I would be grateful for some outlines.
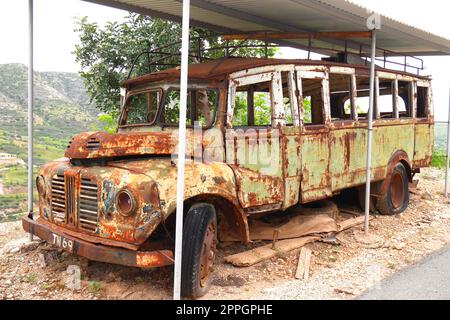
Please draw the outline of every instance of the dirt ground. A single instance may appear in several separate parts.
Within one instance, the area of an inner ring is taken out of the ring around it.
[[[361,233],[361,227],[348,230],[338,235],[339,245],[317,242],[307,246],[313,251],[309,280],[296,280],[294,276],[300,249],[287,253],[280,252],[275,258],[247,268],[237,268],[222,262],[225,256],[265,244],[261,242],[246,246],[239,244],[221,244],[211,290],[203,299],[353,299],[384,278],[450,244],[450,200],[443,197],[443,172],[435,169],[427,169],[415,178],[420,180],[417,189],[412,189],[410,208],[400,216],[375,216],[371,223],[371,232],[383,241],[371,246],[362,244],[356,240]],[[172,291],[172,267],[149,270],[145,270],[89,261],[85,259],[71,256],[40,241],[29,242],[28,235],[23,233],[20,222],[0,223],[0,299],[170,299]],[[69,289],[67,284],[68,274],[67,269],[71,264],[81,268],[81,288]],[[340,207],[358,211],[357,206],[351,194],[336,199]]]

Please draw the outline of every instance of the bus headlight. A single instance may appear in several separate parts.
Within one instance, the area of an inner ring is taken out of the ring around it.
[[[118,192],[116,196],[116,207],[119,213],[124,216],[126,217],[130,216],[135,212],[136,206],[136,202],[135,198],[132,193],[128,190],[127,189],[123,189]]]
[[[36,184],[37,190],[40,196],[44,197],[46,192],[46,186],[44,177],[40,175],[36,179]]]

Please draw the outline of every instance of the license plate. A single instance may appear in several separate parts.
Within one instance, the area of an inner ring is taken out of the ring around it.
[[[74,241],[63,237],[59,235],[55,234],[53,234],[53,245],[54,245],[62,249],[71,253],[73,253],[74,245]]]

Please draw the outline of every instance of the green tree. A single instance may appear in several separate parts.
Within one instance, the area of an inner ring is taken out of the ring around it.
[[[118,124],[117,123],[117,116],[114,112],[114,114],[102,114],[98,116],[98,120],[99,124],[94,124],[91,126],[93,131],[104,131],[110,133],[115,133],[117,129]]]
[[[79,35],[80,42],[76,46],[74,52],[77,61],[82,67],[81,75],[84,79],[85,86],[92,102],[101,110],[114,118],[118,115],[120,100],[120,84],[126,79],[136,57],[143,52],[156,49],[171,43],[175,43],[181,41],[181,28],[180,24],[156,18],[152,18],[141,15],[131,13],[121,22],[109,22],[103,27],[91,22],[85,17],[79,19],[75,30]],[[220,37],[210,38],[215,35],[213,32],[199,28],[191,28],[190,34],[191,38],[191,50],[195,51],[199,46],[198,37],[209,39],[200,43],[203,48],[212,48],[225,45]],[[158,66],[149,70],[145,54],[137,63],[133,71],[132,76],[140,75],[159,70]],[[239,56],[265,56],[265,48],[241,48],[233,54]],[[222,58],[225,54],[225,50],[211,50],[205,52],[204,58]],[[164,49],[165,52],[178,54],[181,46],[172,46]],[[179,56],[175,56],[168,60],[164,60],[165,63],[179,64]],[[268,56],[273,56],[276,52],[276,48],[268,48]],[[261,43],[257,41],[246,41],[250,45]],[[230,41],[230,45],[239,43],[239,41]],[[191,62],[197,62],[195,58],[191,58]],[[159,58],[155,53],[152,58]]]

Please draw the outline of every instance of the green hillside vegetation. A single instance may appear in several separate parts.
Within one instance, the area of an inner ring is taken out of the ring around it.
[[[81,77],[75,73],[49,72],[36,72],[34,76],[35,84],[35,107],[34,124],[35,128],[34,149],[35,166],[39,166],[52,160],[62,157],[68,142],[73,135],[85,131],[92,131],[93,126],[101,128],[98,123],[98,110],[90,103]],[[15,155],[27,162],[27,67],[20,64],[5,64],[0,66],[0,151]],[[8,210],[6,217],[0,215],[0,220],[15,220],[21,213],[26,211],[27,206],[26,202],[27,170],[26,166],[14,166],[0,172],[0,179],[8,194],[0,195],[0,211]],[[34,168],[35,174],[38,168]]]
[[[441,150],[445,150],[446,148],[447,128],[447,124],[441,123],[437,123],[435,126],[435,148]]]
[[[97,122],[98,111],[90,103],[85,91],[82,78],[77,73],[43,72],[36,72],[34,76],[35,84],[35,114],[34,118],[35,130],[35,162],[39,165],[56,158],[60,158],[70,138],[77,133],[91,130],[93,124]],[[14,154],[26,161],[27,157],[27,67],[20,64],[6,64],[0,66],[0,151]]]

